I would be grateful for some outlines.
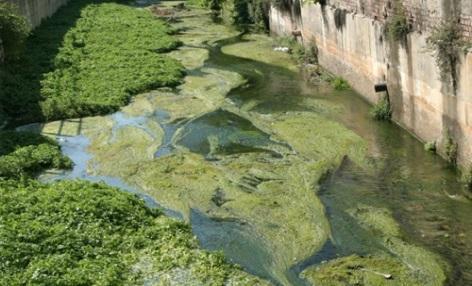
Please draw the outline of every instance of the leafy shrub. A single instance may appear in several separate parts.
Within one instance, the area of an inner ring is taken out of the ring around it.
[[[0,101],[12,117],[23,123],[42,119],[51,120],[109,113],[128,103],[132,95],[163,86],[172,86],[178,84],[183,74],[183,67],[175,60],[159,53],[176,48],[180,43],[171,36],[172,29],[162,21],[155,18],[149,11],[99,0],[79,0],[72,1],[32,33],[27,42],[27,51],[20,60],[6,66],[1,74],[3,81],[0,90]]]
[[[215,285],[224,285],[228,276],[232,275],[236,268],[226,263],[220,254],[200,251],[189,227],[185,224],[163,217],[159,211],[146,207],[143,201],[135,196],[103,185],[77,181],[63,182],[47,185],[34,182],[20,183],[8,181],[0,184],[0,236],[2,240],[0,246],[0,285],[109,285],[142,285],[147,271],[151,275],[176,269],[189,269],[196,284]],[[139,267],[144,263],[145,270]]]
[[[450,78],[455,92],[457,85],[457,77],[456,66],[459,61],[459,57],[462,50],[466,47],[466,42],[462,39],[460,29],[456,20],[445,21],[435,28],[431,34],[427,39],[427,43],[430,49],[433,50],[437,65],[440,69],[441,73],[444,78]]]
[[[25,132],[4,131],[0,133],[0,178],[5,178],[9,179],[14,178],[30,177],[43,170],[51,168],[67,169],[72,167],[72,163],[68,158],[63,156],[59,146],[52,140],[37,134]]]
[[[22,48],[23,44],[27,37],[29,33],[29,26],[25,18],[19,14],[18,10],[14,5],[7,2],[0,2],[0,39],[3,43],[4,52],[7,59],[17,57],[19,52]]]
[[[370,112],[371,112],[372,117],[376,120],[383,121],[388,121],[391,119],[392,113],[390,104],[386,97],[384,97],[375,105],[374,105]]]
[[[388,36],[391,40],[403,42],[405,41],[407,36],[411,29],[406,16],[405,10],[401,1],[395,1],[393,9],[393,14],[387,20],[385,28],[386,28],[386,32]]]
[[[350,88],[349,84],[346,80],[341,77],[333,77],[335,78],[331,79],[331,83],[335,90],[346,90]]]

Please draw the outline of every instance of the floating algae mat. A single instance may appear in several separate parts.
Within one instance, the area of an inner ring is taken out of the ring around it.
[[[44,179],[78,178],[100,180],[142,195],[150,204],[165,209],[168,214],[188,222],[204,249],[223,250],[228,260],[240,264],[244,270],[277,285],[466,285],[472,284],[472,204],[464,195],[455,175],[441,159],[424,151],[420,143],[394,125],[371,121],[368,114],[368,105],[351,91],[334,91],[328,86],[311,87],[306,85],[289,55],[273,51],[273,40],[263,35],[240,36],[238,31],[212,23],[206,10],[190,9],[177,11],[175,27],[184,46],[168,54],[181,61],[188,71],[184,83],[173,89],[160,89],[134,97],[130,104],[113,115],[64,121],[25,127],[59,139],[66,154],[70,154],[76,165],[72,172],[43,174]],[[170,285],[179,285],[182,273],[170,277]]]
[[[270,139],[270,135],[265,133],[257,128],[248,120],[228,111],[221,109],[215,111],[210,112],[190,121],[180,130],[180,134],[177,137],[175,144],[183,146],[187,148],[192,152],[201,154],[208,157],[220,154],[225,155],[253,152],[262,152],[264,151],[271,152],[277,155],[282,156],[275,152],[270,150],[271,145],[275,146],[280,145]]]

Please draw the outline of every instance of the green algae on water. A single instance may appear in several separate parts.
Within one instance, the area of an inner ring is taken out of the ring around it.
[[[185,221],[189,222],[204,246],[213,249],[222,249],[230,259],[243,265],[245,269],[283,285],[299,285],[287,273],[293,270],[294,265],[301,265],[320,250],[330,239],[335,246],[352,238],[352,232],[366,239],[368,246],[357,253],[341,253],[344,257],[308,269],[303,273],[306,279],[313,282],[326,281],[336,282],[383,283],[376,272],[390,270],[393,277],[388,283],[402,281],[413,285],[424,278],[433,285],[444,282],[445,268],[435,255],[406,241],[392,215],[387,209],[357,204],[357,199],[347,200],[348,206],[340,204],[351,225],[342,231],[332,228],[340,225],[326,210],[319,197],[322,193],[320,185],[326,180],[328,174],[347,162],[352,163],[366,174],[374,173],[368,155],[369,150],[366,140],[333,119],[333,115],[347,110],[326,97],[337,95],[310,96],[309,91],[294,83],[296,67],[288,55],[273,51],[271,38],[260,35],[243,37],[240,43],[235,32],[222,26],[211,24],[201,11],[186,11],[176,24],[181,32],[178,36],[184,43],[183,47],[172,52],[171,56],[182,61],[188,70],[183,84],[173,89],[160,89],[135,97],[131,104],[122,109],[122,113],[141,122],[139,126],[117,126],[113,116],[95,120],[95,126],[84,124],[84,132],[91,142],[88,152],[93,156],[91,169],[98,175],[119,177],[128,184],[153,197],[163,207],[180,213]],[[152,156],[152,150],[159,147],[168,135],[169,125],[174,133],[170,134],[173,151],[163,156]],[[164,274],[172,281],[189,275],[187,269],[174,269]],[[233,145],[241,140],[249,149],[238,149]],[[150,259],[144,255],[140,265],[145,268]],[[45,125],[44,130],[50,130],[52,125],[59,127],[59,122]],[[254,260],[251,252],[261,256]],[[224,45],[222,54],[217,45]],[[276,156],[267,150],[278,152]]]

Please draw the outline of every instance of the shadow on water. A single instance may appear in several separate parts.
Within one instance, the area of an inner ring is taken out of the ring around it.
[[[270,139],[270,135],[255,127],[252,122],[231,112],[221,109],[217,110],[207,113],[188,122],[180,131],[180,133],[175,143],[185,147],[195,153],[199,153],[209,158],[218,155],[229,155],[241,153],[258,152],[267,152],[272,154],[276,157],[281,157],[283,156],[270,149],[271,146],[282,145]]]
[[[301,74],[280,66],[269,64],[251,59],[247,59],[223,53],[222,48],[229,45],[239,43],[251,41],[244,39],[244,33],[240,35],[218,41],[214,47],[208,47],[210,53],[210,57],[205,63],[206,66],[239,73],[247,80],[247,84],[234,89],[228,94],[228,98],[243,109],[247,109],[245,104],[249,101],[258,103],[255,105],[250,105],[249,110],[264,114],[292,111],[307,111],[307,108],[301,104],[303,97],[307,95],[307,89]]]
[[[210,250],[221,251],[221,249],[232,262],[245,266],[245,270],[253,274],[268,280],[274,284],[279,285],[277,281],[271,277],[271,255],[265,250],[264,243],[254,236],[249,226],[245,223],[236,219],[216,220],[209,217],[197,210],[192,209],[190,215],[190,222],[192,226],[192,230],[199,240],[202,247]]]

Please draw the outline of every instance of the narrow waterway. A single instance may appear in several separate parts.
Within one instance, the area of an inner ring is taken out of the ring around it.
[[[369,105],[353,91],[335,91],[328,85],[308,86],[287,54],[273,51],[274,41],[263,35],[240,36],[237,31],[210,22],[204,10],[181,11],[176,26],[184,46],[172,54],[187,66],[187,76],[183,85],[175,89],[162,89],[138,96],[130,105],[114,115],[28,126],[59,139],[64,151],[76,164],[72,172],[43,174],[43,180],[74,178],[102,181],[129,191],[140,193],[151,205],[165,208],[168,214],[189,222],[204,248],[222,250],[230,260],[242,265],[245,270],[267,279],[276,285],[309,285],[318,279],[317,267],[335,269],[328,261],[357,255],[394,261],[403,276],[396,281],[416,281],[420,285],[471,285],[472,276],[472,204],[454,172],[436,155],[426,152],[420,142],[393,124],[373,121],[369,115]],[[365,269],[373,268],[366,259]]]

